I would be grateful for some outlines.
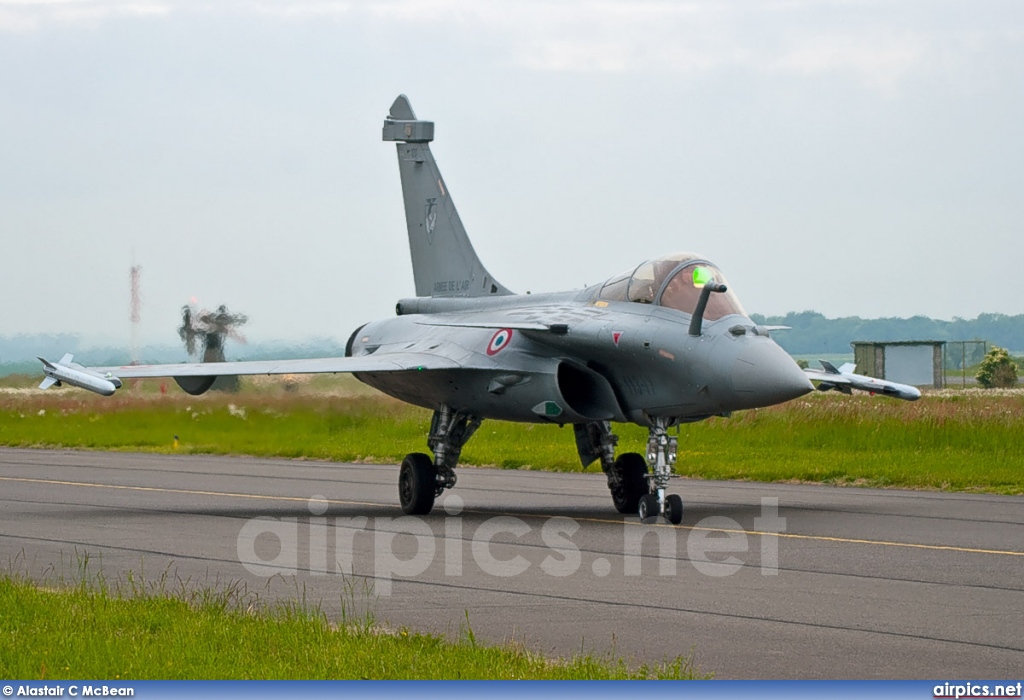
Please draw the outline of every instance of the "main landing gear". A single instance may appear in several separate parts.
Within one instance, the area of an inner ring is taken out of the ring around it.
[[[436,497],[445,490],[455,486],[457,478],[454,470],[464,445],[481,424],[481,419],[466,413],[456,412],[445,405],[434,412],[427,444],[434,454],[433,459],[425,453],[409,453],[402,463],[399,476],[399,494],[401,506],[405,513],[411,515],[425,515],[431,511]]]
[[[610,423],[603,421],[587,425],[591,442],[596,450],[600,452],[601,466],[606,475],[613,502],[618,512],[625,514],[637,513],[642,521],[652,521],[661,515],[672,524],[681,524],[684,504],[677,494],[665,495],[677,454],[677,439],[666,434],[672,419],[664,418],[653,418],[649,433],[646,458],[639,453],[624,453],[615,458],[615,447],[619,439],[611,431]]]

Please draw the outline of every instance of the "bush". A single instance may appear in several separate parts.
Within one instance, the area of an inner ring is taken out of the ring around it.
[[[1010,356],[1007,350],[993,346],[986,355],[980,365],[976,378],[979,383],[986,388],[1015,386],[1018,382],[1017,365]]]

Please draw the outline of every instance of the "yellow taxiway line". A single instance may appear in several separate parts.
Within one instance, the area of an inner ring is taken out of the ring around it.
[[[1019,551],[976,548],[853,538],[780,532],[773,532],[665,524],[648,525],[648,527],[668,527],[687,530],[746,534],[747,535],[785,539],[904,548],[965,553],[1024,557],[1024,552]],[[0,476],[0,481],[28,483],[102,489],[163,493],[286,502],[309,503],[312,498],[276,495],[268,495],[155,487],[135,486]],[[315,499],[320,502],[337,505],[388,506],[393,504],[349,500]],[[596,518],[573,518],[578,521],[639,526],[644,525],[638,521]],[[518,517],[551,517],[519,513],[495,513],[491,511],[477,511],[466,509],[466,513],[501,515],[512,515]]]

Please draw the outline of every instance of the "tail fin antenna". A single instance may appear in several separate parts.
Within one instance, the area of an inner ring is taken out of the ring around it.
[[[433,140],[434,124],[428,121],[417,120],[407,96],[398,95],[383,126],[383,140],[396,142],[416,292],[416,296],[451,296],[470,297],[513,294],[492,277],[479,259],[470,241],[429,147],[429,142]]]

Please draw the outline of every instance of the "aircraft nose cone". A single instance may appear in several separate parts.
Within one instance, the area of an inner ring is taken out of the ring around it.
[[[788,401],[813,391],[813,386],[807,377],[792,358],[774,342],[769,340],[759,340],[749,344],[741,350],[734,361],[733,370],[733,388],[737,395],[750,407],[766,406]]]

